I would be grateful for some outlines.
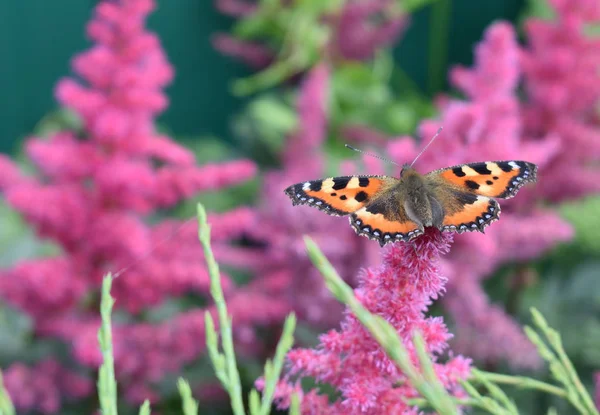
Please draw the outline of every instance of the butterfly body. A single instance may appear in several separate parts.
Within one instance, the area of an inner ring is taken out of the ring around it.
[[[423,233],[425,227],[433,226],[445,232],[483,231],[491,223],[498,219],[501,208],[495,198],[509,198],[514,196],[523,184],[535,181],[537,168],[534,164],[522,161],[497,161],[465,164],[438,170],[422,175],[409,166],[405,165],[399,178],[387,176],[350,176],[334,177],[295,184],[285,190],[294,205],[307,204],[334,216],[350,215],[350,224],[358,234],[377,241],[382,245],[396,241],[409,241]]]

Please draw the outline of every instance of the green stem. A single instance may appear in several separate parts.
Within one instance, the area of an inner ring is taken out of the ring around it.
[[[587,413],[595,415],[598,415],[598,411],[595,405],[586,389],[583,385],[576,371],[566,353],[563,346],[560,334],[549,326],[542,314],[536,308],[531,308],[531,311],[534,321],[538,327],[545,335],[549,343],[554,349],[558,358],[564,369],[565,375],[572,385],[574,385],[576,393],[582,399],[582,403],[585,407]]]
[[[98,336],[101,351],[103,358],[103,362],[100,368],[98,381],[99,397],[102,413],[108,415],[117,415],[117,387],[114,369],[114,362],[112,340],[111,313],[114,301],[110,293],[113,278],[110,273],[104,277],[102,285],[101,307],[100,308],[102,321]]]
[[[202,205],[198,204],[197,208],[199,225],[199,238],[202,245],[210,278],[210,291],[216,305],[219,321],[219,326],[222,339],[223,349],[226,359],[229,387],[232,408],[235,415],[245,415],[245,411],[243,403],[240,377],[236,362],[233,341],[230,316],[229,317],[220,280],[220,274],[218,265],[214,257],[210,244],[210,227],[207,222],[206,211]]]
[[[568,395],[566,391],[559,387],[540,381],[534,379],[521,376],[514,376],[482,371],[477,369],[473,369],[473,372],[477,372],[481,376],[486,379],[495,383],[512,385],[519,388],[530,389],[535,389],[567,399]]]
[[[478,407],[484,409],[486,409],[485,405],[484,405],[479,401],[475,399],[471,398],[452,398],[453,403],[459,406]],[[423,398],[412,398],[405,400],[406,404],[410,406],[417,406],[422,408],[431,407],[430,403],[427,399]]]
[[[296,316],[292,313],[286,318],[281,337],[276,349],[275,355],[272,362],[266,361],[264,378],[265,383],[262,400],[259,413],[261,415],[269,415],[278,381],[284,364],[286,355],[293,345],[294,340],[293,335],[296,324]]]

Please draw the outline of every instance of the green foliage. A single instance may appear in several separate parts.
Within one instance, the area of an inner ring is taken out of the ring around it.
[[[561,215],[572,224],[575,230],[575,244],[586,252],[595,255],[600,255],[600,238],[598,238],[597,229],[600,229],[600,215],[597,213],[600,212],[600,196],[596,195],[584,199],[571,202],[562,205],[560,209]]]
[[[56,254],[59,250],[56,245],[36,238],[33,232],[22,219],[20,215],[10,208],[4,201],[0,199],[0,267],[7,267],[20,260],[32,258],[38,258],[42,256],[50,256]]]
[[[536,346],[540,354],[549,364],[551,372],[556,381],[562,384],[566,393],[567,400],[582,414],[598,415],[598,411],[586,389],[583,386],[572,364],[564,350],[560,334],[555,330],[549,327],[545,319],[536,309],[532,309],[533,318],[534,322],[541,334],[539,334],[532,328],[526,325],[525,330],[528,337]]]
[[[34,135],[40,137],[46,137],[61,131],[83,132],[83,122],[79,116],[74,112],[65,108],[60,108],[49,113],[42,118],[35,126],[33,132]]]
[[[364,125],[390,135],[408,134],[413,132],[421,119],[433,115],[435,111],[433,104],[421,94],[419,90],[399,68],[394,66],[393,58],[389,52],[382,51],[377,54],[372,62],[347,62],[339,65],[333,70],[330,94],[331,107],[330,126],[335,133],[341,127],[354,124]]]
[[[313,66],[321,58],[323,49],[330,40],[332,35],[331,25],[325,24],[323,17],[338,12],[344,4],[344,0],[332,0],[328,1],[314,0],[290,2],[285,3],[278,0],[263,0],[258,3],[257,10],[251,15],[237,22],[232,31],[235,36],[247,40],[259,40],[268,39],[275,50],[279,51],[275,60],[270,66],[259,72],[246,78],[237,80],[233,84],[233,92],[237,95],[247,95],[279,84],[294,75],[304,72]],[[392,15],[396,14],[408,14],[433,2],[433,0],[400,0],[391,6],[387,12]]]

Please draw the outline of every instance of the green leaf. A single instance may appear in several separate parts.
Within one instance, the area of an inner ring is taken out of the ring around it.
[[[199,226],[198,235],[203,248],[210,279],[210,291],[215,303],[219,319],[219,327],[224,352],[226,373],[227,373],[227,384],[223,384],[230,396],[232,409],[235,415],[245,415],[245,410],[243,405],[241,384],[239,372],[237,366],[233,342],[231,323],[223,293],[220,276],[219,267],[214,257],[210,244],[210,227],[207,222],[207,216],[204,208],[201,204],[197,204],[197,214]],[[207,346],[210,341],[215,342],[216,336],[213,325],[213,334],[208,335],[210,330],[207,330]],[[219,358],[213,361],[214,367],[219,367],[222,363]],[[206,323],[212,322],[212,318],[206,316]],[[218,353],[210,353],[211,361]]]
[[[286,355],[293,345],[294,340],[293,335],[296,324],[296,317],[292,312],[286,319],[283,328],[282,334],[277,346],[273,362],[267,361],[265,365],[264,386],[262,400],[259,415],[268,415],[270,411],[275,391],[284,363]]]

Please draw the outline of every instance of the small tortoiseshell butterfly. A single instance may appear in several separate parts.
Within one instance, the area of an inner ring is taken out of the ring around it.
[[[381,246],[393,241],[409,241],[422,234],[425,226],[434,226],[443,231],[449,232],[484,231],[485,227],[499,218],[500,206],[494,198],[511,199],[525,183],[536,181],[537,165],[523,161],[489,161],[459,165],[438,170],[422,175],[409,165],[404,165],[399,178],[384,176],[369,176],[363,175],[335,177],[295,184],[285,189],[285,193],[290,197],[294,205],[307,204],[334,216],[350,215],[350,224],[358,234],[378,241]]]

